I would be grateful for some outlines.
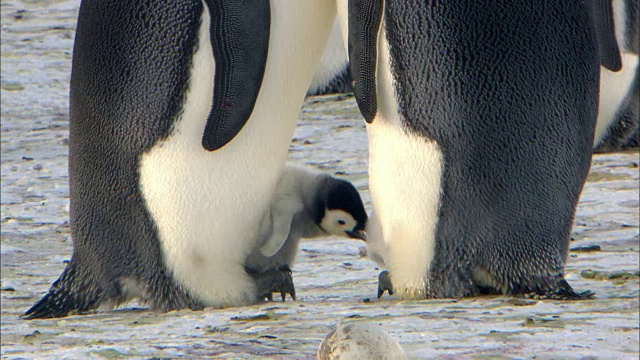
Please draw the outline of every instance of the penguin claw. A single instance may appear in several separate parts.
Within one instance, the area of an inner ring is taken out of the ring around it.
[[[292,272],[288,265],[284,265],[278,268],[278,270],[280,273],[280,279],[279,286],[273,291],[280,291],[282,302],[286,302],[286,295],[289,294],[294,302],[296,299],[296,295],[292,277]]]
[[[389,272],[385,270],[380,273],[378,279],[379,280],[378,287],[378,291],[377,295],[378,299],[380,298],[384,295],[385,291],[389,293],[389,295],[393,295],[394,293],[391,281]]]
[[[247,272],[255,279],[259,295],[257,300],[262,301],[266,299],[269,301],[273,301],[273,293],[280,293],[283,302],[286,302],[286,296],[288,293],[295,302],[296,298],[296,295],[292,277],[292,272],[288,265],[281,265],[283,266],[271,268],[260,273],[247,269]]]

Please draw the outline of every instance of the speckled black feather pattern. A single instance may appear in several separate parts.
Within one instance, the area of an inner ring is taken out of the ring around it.
[[[156,228],[145,206],[139,185],[138,167],[141,155],[171,133],[174,121],[180,114],[188,86],[192,55],[196,49],[203,5],[200,1],[127,1],[85,0],[81,3],[73,56],[70,101],[70,156],[69,160],[71,215],[70,219],[74,250],[70,263],[45,297],[24,314],[28,318],[59,317],[77,311],[84,312],[106,304],[114,305],[126,299],[120,281],[122,277],[132,278],[145,287],[146,300],[152,308],[163,310],[203,307],[173,281],[165,266]]]
[[[532,292],[545,293],[572,292],[563,278],[569,238],[576,207],[590,164],[598,97],[599,66],[598,51],[588,8],[583,2],[549,1],[435,1],[406,0],[385,2],[387,36],[390,47],[392,72],[404,126],[408,131],[437,142],[444,156],[441,201],[436,238],[436,251],[426,294],[431,297],[456,297],[476,294],[480,291],[471,274],[478,269],[493,275],[497,283],[496,290],[511,294]]]

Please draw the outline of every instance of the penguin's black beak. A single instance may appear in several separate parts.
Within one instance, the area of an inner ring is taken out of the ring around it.
[[[347,235],[351,238],[356,239],[358,239],[362,240],[366,242],[366,233],[362,230],[356,230],[352,231],[346,231]]]

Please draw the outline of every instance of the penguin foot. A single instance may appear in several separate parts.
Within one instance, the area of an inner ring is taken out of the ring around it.
[[[385,270],[380,273],[378,279],[379,281],[378,286],[378,290],[377,295],[378,299],[382,297],[386,291],[390,294],[388,295],[393,295],[394,293],[393,289],[389,272]]]
[[[288,265],[282,265],[282,266],[271,268],[260,273],[254,272],[248,269],[247,272],[253,277],[256,282],[259,302],[265,299],[269,301],[273,301],[273,293],[280,293],[283,302],[286,302],[286,296],[288,293],[295,302],[296,299],[295,288],[293,283],[292,272]]]
[[[525,298],[534,299],[570,300],[587,300],[595,298],[595,293],[589,290],[581,292],[575,292],[565,279],[561,278],[558,282],[555,288],[544,292],[532,292],[523,294]]]

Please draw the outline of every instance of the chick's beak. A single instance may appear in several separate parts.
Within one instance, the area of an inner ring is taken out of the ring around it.
[[[362,240],[366,242],[366,233],[362,230],[355,230],[353,231],[346,231],[347,235],[351,238],[358,239]]]

